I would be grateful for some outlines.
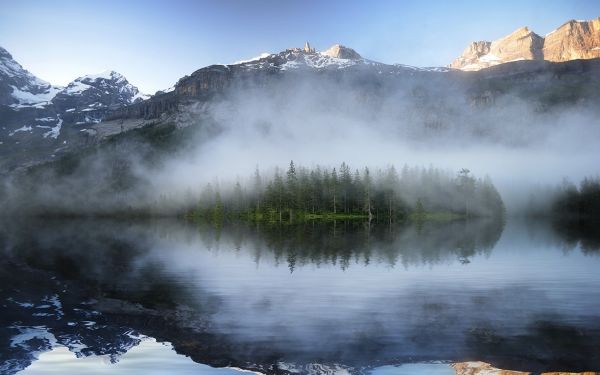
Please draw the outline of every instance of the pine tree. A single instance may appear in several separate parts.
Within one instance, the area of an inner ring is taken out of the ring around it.
[[[364,209],[367,214],[370,222],[373,218],[372,207],[372,181],[368,167],[365,167],[363,182],[364,196]]]
[[[331,174],[330,185],[330,189],[332,197],[333,213],[336,214],[337,212],[337,203],[336,198],[337,200],[338,180],[338,176],[335,168],[334,167]]]
[[[469,175],[471,170],[464,168],[459,171],[458,176],[459,191],[461,192],[463,203],[464,201],[465,216],[471,216],[470,207],[470,203],[473,196],[476,188],[475,183],[475,179]]]
[[[275,202],[278,213],[280,224],[282,221],[282,212],[284,207],[285,189],[285,185],[281,176],[279,169],[276,169],[273,182],[273,186],[275,194]]]
[[[356,212],[363,212],[362,199],[363,185],[360,173],[358,169],[356,169],[354,174],[352,187],[351,194],[352,206],[352,210]]]
[[[216,191],[215,197],[215,201],[212,218],[214,223],[219,224],[223,222],[225,214],[224,211],[224,207],[221,198],[220,192]]]
[[[340,168],[341,178],[341,182],[343,202],[343,208],[345,213],[348,213],[350,208],[349,200],[351,195],[352,185],[352,178],[349,166],[343,161]]]
[[[298,193],[297,188],[298,190],[298,183],[295,166],[294,166],[293,159],[290,163],[287,173],[286,186],[287,195],[286,198],[286,204],[289,209],[290,213],[290,221],[293,220],[294,214],[294,210],[297,206],[298,201],[296,201]]]
[[[421,198],[418,198],[416,203],[415,210],[415,215],[416,215],[418,219],[423,219],[425,216],[425,210],[421,200]]]
[[[255,209],[256,213],[260,212],[261,206],[261,198],[263,194],[262,179],[260,174],[258,165],[257,165],[255,170],[254,179],[253,193],[255,204]]]
[[[237,181],[235,185],[233,194],[234,196],[234,200],[233,211],[237,214],[239,214],[245,210],[244,197],[244,196],[241,185],[239,181]]]
[[[388,210],[388,220],[390,224],[393,220],[394,214],[395,214],[396,200],[397,191],[399,183],[399,177],[393,165],[387,171],[383,187],[384,191],[385,199]]]

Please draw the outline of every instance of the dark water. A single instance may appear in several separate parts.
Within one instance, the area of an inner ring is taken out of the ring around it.
[[[499,367],[537,371],[600,369],[600,251],[595,241],[573,230],[564,231],[546,222],[509,221],[505,224],[491,221],[464,221],[391,226],[342,223],[279,226],[227,225],[221,228],[168,220],[154,221],[67,220],[59,221],[5,221],[0,232],[2,254],[0,280],[0,373],[47,374],[70,373],[231,374],[246,370],[268,373],[299,373],[453,374],[449,361],[484,360]]]

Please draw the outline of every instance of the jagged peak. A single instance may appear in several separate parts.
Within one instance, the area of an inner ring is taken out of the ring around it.
[[[594,21],[594,19],[590,20],[582,20],[570,19],[562,25],[561,26],[561,27],[568,24],[577,24],[590,22]],[[600,17],[599,17],[596,19],[600,19]]]
[[[580,20],[569,20],[556,29],[550,32],[543,37],[532,31],[527,27],[522,27],[503,37],[492,42],[475,42],[470,44],[459,57],[451,63],[450,67],[466,70],[477,70],[499,64],[521,60],[545,60],[558,62],[576,59],[588,59],[600,57],[600,46],[598,40],[600,33],[600,17],[590,21]]]
[[[122,74],[113,70],[106,70],[96,74],[90,74],[79,77],[68,84],[62,91],[63,94],[72,95],[79,95],[85,91],[102,87],[110,86],[118,88],[119,92],[124,93],[132,97],[131,102],[133,102],[139,99],[144,100],[148,98],[149,96],[140,92],[138,88],[130,83],[128,81]]]
[[[534,32],[530,30],[527,26],[524,26],[519,28],[513,32],[504,37],[499,39],[499,40],[503,40],[513,38],[521,38],[529,36],[531,36],[535,38],[542,38],[541,36]]]
[[[306,41],[303,49],[305,53],[315,53],[315,49],[313,48],[311,48],[310,43],[307,41]]]
[[[104,80],[121,81],[126,81],[126,78],[121,74],[113,70],[106,70],[96,74],[90,74],[79,77],[74,81],[95,81],[100,79]]]

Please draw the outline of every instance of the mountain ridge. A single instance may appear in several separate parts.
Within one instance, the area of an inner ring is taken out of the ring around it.
[[[516,58],[512,62],[493,64],[479,72],[466,72],[459,69],[438,67],[423,68],[398,64],[386,64],[364,58],[351,48],[337,44],[324,51],[318,52],[307,43],[303,48],[289,48],[278,53],[266,53],[251,59],[229,64],[208,65],[180,78],[172,87],[149,96],[143,95],[120,74],[113,71],[79,77],[64,87],[53,86],[28,72],[4,49],[0,49],[0,59],[10,64],[0,64],[0,100],[3,92],[5,101],[0,103],[0,154],[4,159],[0,164],[0,172],[51,160],[63,154],[133,129],[167,123],[175,124],[177,128],[188,126],[196,110],[239,89],[255,88],[261,90],[281,84],[303,85],[309,80],[314,87],[324,84],[332,84],[354,90],[367,100],[384,101],[387,95],[402,93],[404,100],[415,105],[409,113],[425,126],[442,127],[445,121],[426,106],[440,112],[442,107],[434,103],[446,101],[451,98],[472,109],[489,107],[511,90],[522,91],[539,111],[545,111],[555,105],[580,105],[592,106],[598,101],[593,84],[598,81],[600,59],[585,62],[569,61],[559,64],[543,60]],[[19,71],[23,77],[23,88],[32,87],[31,95],[54,88],[51,98],[30,103],[20,102],[12,97],[11,75],[1,75],[7,71]],[[522,45],[531,46],[540,37],[525,27],[516,31]],[[489,54],[491,42],[474,43],[475,52]],[[537,80],[535,85],[526,82]],[[573,91],[572,86],[582,87]]]
[[[526,27],[522,27],[507,35],[494,41],[479,41],[473,42],[464,50],[462,54],[451,63],[448,67],[465,71],[472,71],[484,69],[492,66],[509,62],[523,60],[543,60],[555,62],[561,62],[579,59],[587,59],[600,58],[600,17],[589,21],[577,20],[569,20],[556,29],[550,32],[543,37],[530,30]]]

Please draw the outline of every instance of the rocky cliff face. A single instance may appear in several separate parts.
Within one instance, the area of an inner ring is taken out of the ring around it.
[[[455,363],[451,365],[454,369],[457,375],[531,375],[531,372],[515,371],[495,368],[488,363],[477,361],[465,362]],[[600,373],[592,371],[582,372],[562,372],[544,372],[540,375],[598,375]]]
[[[543,48],[544,59],[551,61],[559,62],[577,59],[588,59],[600,57],[600,17],[591,21],[576,21],[572,20],[564,24],[554,31],[546,35]]]
[[[477,70],[504,63],[522,60],[544,60],[560,62],[578,59],[588,59],[600,57],[600,18],[590,21],[570,21],[543,37],[531,31],[526,27],[521,28],[503,38],[492,42],[484,41],[474,42],[465,49],[462,55],[451,63],[449,67],[468,71]]]

